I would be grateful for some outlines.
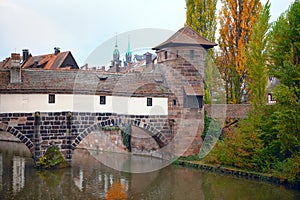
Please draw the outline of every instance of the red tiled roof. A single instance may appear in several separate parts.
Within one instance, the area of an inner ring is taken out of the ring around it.
[[[72,68],[72,66],[62,66],[65,60],[68,56],[72,56],[70,51],[65,51],[67,52],[60,52],[56,54],[48,54],[36,56],[29,57],[27,61],[21,66],[23,69],[30,68],[34,68],[53,69],[57,69],[67,67]],[[79,68],[74,60],[76,66],[73,66],[73,68]]]
[[[9,68],[11,65],[11,58],[9,57],[4,60],[0,62],[0,69],[5,68]]]
[[[199,45],[200,45],[207,49],[212,48],[217,45],[217,44],[210,41],[202,37],[190,27],[188,26],[186,26],[182,28],[174,34],[168,39],[164,42],[157,46],[153,48],[153,50],[157,50],[161,49],[165,47],[171,46],[190,45],[194,45],[192,46]]]
[[[4,60],[0,62],[0,69],[5,68],[10,68],[12,65],[12,60],[16,60],[16,61],[20,62],[21,59],[20,54],[16,53],[12,53],[11,56],[12,57],[9,57]]]

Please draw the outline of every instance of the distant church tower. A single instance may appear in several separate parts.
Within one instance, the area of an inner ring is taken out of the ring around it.
[[[116,34],[116,39],[115,48],[113,52],[113,60],[111,62],[112,67],[116,67],[116,72],[119,72],[120,70],[120,63],[121,65],[120,54],[118,49],[117,40],[117,36]]]
[[[124,62],[125,66],[131,65],[130,64],[132,61],[132,53],[130,49],[130,44],[129,35],[128,38],[128,45],[126,54],[125,55],[126,61],[125,64]]]

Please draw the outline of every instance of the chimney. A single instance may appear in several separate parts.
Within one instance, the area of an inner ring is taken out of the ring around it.
[[[148,52],[146,54],[146,65],[148,65],[152,63],[152,54]]]
[[[56,54],[60,53],[60,48],[58,47],[54,47],[54,55],[58,55]]]
[[[16,60],[20,61],[21,59],[20,54],[16,53],[11,53],[11,58],[12,60]]]
[[[12,55],[11,53],[12,62],[11,60],[10,76],[10,83],[21,83],[21,75],[20,58],[20,54],[17,54],[13,53]]]
[[[24,63],[28,60],[29,56],[29,50],[27,49],[23,49],[22,52],[23,52],[22,57],[23,61],[21,62]]]

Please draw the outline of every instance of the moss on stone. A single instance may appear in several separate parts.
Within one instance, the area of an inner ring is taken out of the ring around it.
[[[51,169],[64,168],[69,166],[68,163],[67,163],[59,150],[59,148],[53,145],[54,146],[49,147],[46,152],[44,156],[42,156],[36,164],[36,167],[42,169]]]

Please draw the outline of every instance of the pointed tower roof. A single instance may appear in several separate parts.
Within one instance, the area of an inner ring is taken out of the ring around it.
[[[117,42],[117,33],[116,35],[116,39],[115,48],[113,52],[113,58],[114,60],[118,60],[119,58],[120,53],[119,52]]]
[[[131,53],[130,46],[130,39],[128,35],[128,45],[126,55],[131,55],[132,51]]]
[[[208,49],[212,48],[217,45],[217,44],[206,39],[201,36],[189,26],[185,26],[179,30],[168,39],[164,42],[153,48],[151,49],[155,50],[159,50],[166,47],[185,46],[199,46],[199,45],[206,49]]]

